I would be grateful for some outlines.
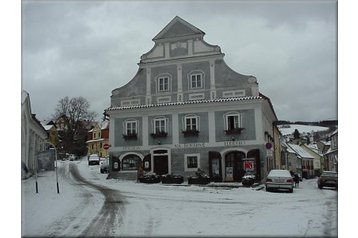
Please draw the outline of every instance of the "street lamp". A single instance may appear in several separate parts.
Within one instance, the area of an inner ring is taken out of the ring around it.
[[[55,165],[56,169],[55,170],[56,174],[56,178],[57,192],[59,195],[59,186],[58,179],[57,164],[57,151],[55,145],[50,142],[45,142],[51,145],[55,151]]]

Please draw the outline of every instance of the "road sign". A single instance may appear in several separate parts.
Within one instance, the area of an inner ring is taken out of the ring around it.
[[[109,144],[104,144],[103,147],[103,149],[107,150],[112,146]]]

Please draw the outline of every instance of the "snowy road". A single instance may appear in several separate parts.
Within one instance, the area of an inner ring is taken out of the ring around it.
[[[304,180],[293,193],[274,193],[248,188],[216,188],[196,186],[180,186],[156,184],[141,184],[133,181],[113,180],[106,180],[106,174],[100,174],[98,166],[88,166],[85,161],[60,162],[60,194],[56,194],[55,183],[48,178],[54,175],[51,171],[39,178],[40,194],[33,193],[33,178],[23,182],[23,214],[22,235],[68,236],[178,236],[266,236],[300,236],[304,237],[317,236],[337,236],[337,191],[330,189],[319,190],[316,185],[315,180]],[[41,206],[49,209],[41,210]]]

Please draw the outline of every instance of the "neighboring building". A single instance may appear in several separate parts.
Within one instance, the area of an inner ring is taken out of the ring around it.
[[[55,124],[49,124],[43,125],[42,123],[42,125],[47,132],[48,134],[48,142],[49,142],[57,148],[58,144],[59,144],[59,140],[57,128],[56,128]]]
[[[289,143],[288,143],[284,141],[281,144],[282,149],[281,162],[282,163],[281,168],[284,169],[294,172],[299,173],[302,175],[302,158],[298,155],[296,151],[291,148],[293,147],[289,146],[293,144]]]
[[[179,17],[175,17],[167,26],[154,37],[154,46],[149,52],[142,55],[137,73],[129,83],[112,91],[111,106],[105,111],[110,117],[110,150],[111,176],[117,178],[135,178],[138,166],[143,163],[145,171],[160,174],[177,174],[185,177],[193,175],[200,167],[211,176],[219,176],[225,181],[241,181],[244,172],[243,161],[248,158],[255,162],[254,171],[260,179],[264,178],[270,169],[274,167],[276,152],[278,140],[273,125],[277,118],[269,98],[259,93],[257,79],[253,76],[240,74],[231,69],[223,60],[224,56],[219,46],[206,43],[203,39],[205,33]],[[267,143],[272,143],[272,147],[266,147]]]
[[[325,170],[337,171],[338,173],[338,129],[336,129],[330,136],[331,141],[329,149],[326,151],[325,156]]]
[[[26,91],[22,91],[21,98],[22,96],[21,113],[21,149],[22,171],[22,178],[26,178],[30,174],[34,174],[36,170],[37,154],[40,152],[45,151],[47,147],[46,143],[48,136],[46,131],[38,120],[36,119],[35,114],[32,114],[31,109],[30,95]]]
[[[88,155],[94,154],[98,154],[100,157],[104,157],[108,156],[108,150],[104,149],[103,146],[105,144],[109,144],[109,122],[110,121],[106,120],[99,124],[98,122],[89,132],[88,139],[90,140],[86,141],[88,149]]]
[[[314,165],[313,163],[315,175],[318,176],[321,174],[322,170],[323,160],[324,160],[323,155],[319,150],[316,143],[312,143],[308,145],[303,145],[304,149],[311,154],[314,158]]]
[[[290,147],[293,151],[297,158],[296,161],[296,165],[294,169],[293,167],[291,171],[299,173],[305,178],[311,178],[315,176],[314,167],[314,161],[315,157],[308,152],[308,149],[305,149],[306,147],[299,145],[291,143],[287,143],[288,147]]]

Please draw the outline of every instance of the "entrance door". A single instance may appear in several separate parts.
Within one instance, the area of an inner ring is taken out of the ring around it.
[[[168,172],[168,156],[166,155],[158,155],[154,156],[154,172],[159,175],[167,174]]]
[[[168,174],[169,171],[168,166],[168,157],[169,155],[168,150],[166,150],[160,149],[162,150],[157,150],[153,151],[153,172],[159,175]]]
[[[225,157],[225,166],[226,180],[238,182],[240,182],[245,172],[243,168],[243,163],[242,158],[245,158],[245,154],[243,152],[237,151],[233,151],[228,153],[227,153]]]

